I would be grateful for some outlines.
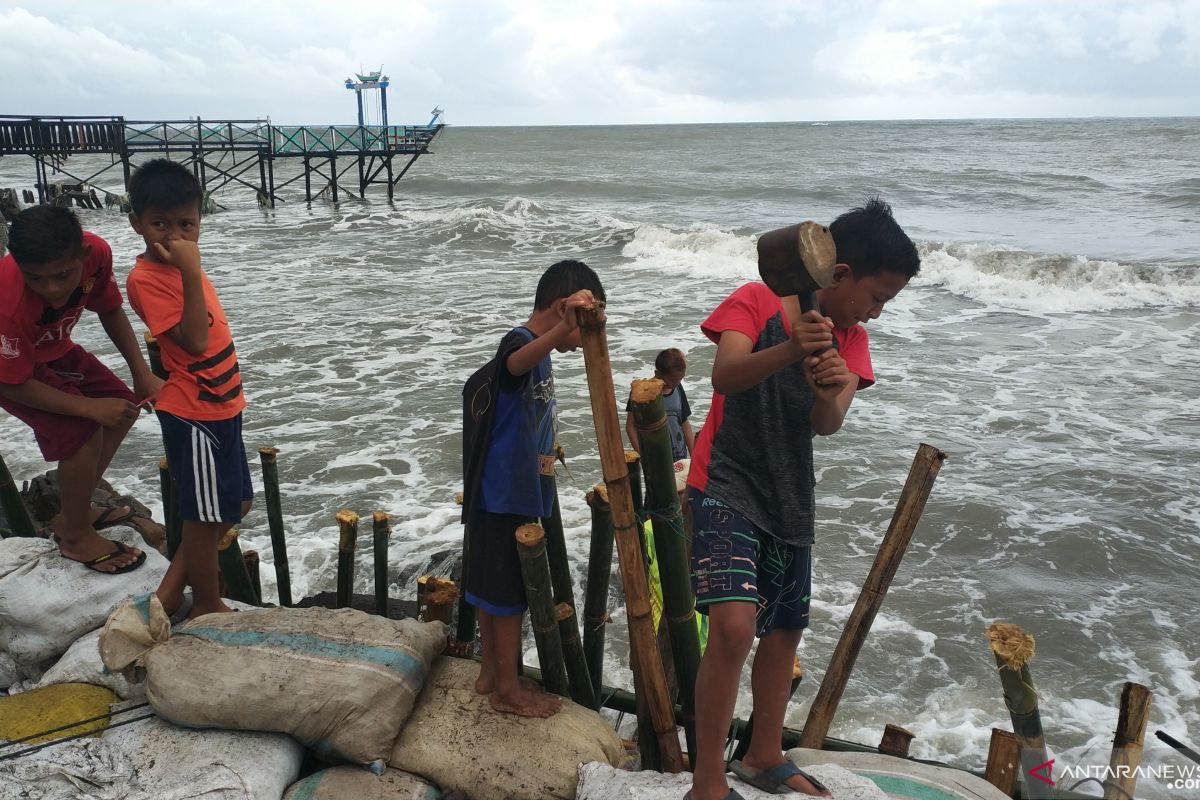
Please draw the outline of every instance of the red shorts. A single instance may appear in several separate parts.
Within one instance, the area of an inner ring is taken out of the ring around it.
[[[61,358],[53,362],[35,365],[32,378],[68,394],[87,397],[117,397],[136,403],[137,399],[127,385],[93,355],[77,345]],[[99,429],[99,424],[87,418],[57,414],[10,401],[0,395],[0,408],[26,423],[33,431],[44,458],[48,461],[61,461],[74,455]]]

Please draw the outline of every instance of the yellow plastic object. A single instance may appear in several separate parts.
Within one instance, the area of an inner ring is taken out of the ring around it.
[[[55,740],[70,736],[97,734],[108,725],[109,705],[118,701],[115,693],[107,688],[85,683],[67,683],[53,685],[14,695],[0,698],[0,740],[20,741],[24,744],[33,744]],[[71,723],[103,717],[78,726]]]

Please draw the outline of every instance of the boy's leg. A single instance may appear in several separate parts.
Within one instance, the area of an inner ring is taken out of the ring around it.
[[[185,521],[183,525],[181,545],[175,559],[185,565],[186,579],[192,590],[192,608],[188,615],[189,619],[206,614],[233,611],[222,600],[219,589],[218,543],[220,539],[230,527],[229,523],[219,522],[214,523]]]
[[[479,631],[482,655],[480,674],[474,687],[477,693],[486,695],[491,693],[495,687],[496,657],[494,646],[495,633],[492,624],[492,615],[483,609],[476,610],[479,627]]]
[[[91,519],[91,497],[99,478],[99,466],[103,455],[106,429],[100,427],[75,453],[59,461],[58,470],[61,510],[54,532],[62,554],[69,559],[85,562],[112,552],[115,545],[94,530]],[[141,555],[139,548],[128,546],[125,551],[91,568],[97,571],[112,572],[134,563]],[[128,431],[129,426],[122,426],[121,436]]]
[[[521,655],[521,632],[523,613],[504,616],[491,616],[491,629],[493,633],[492,651],[494,655],[494,687],[490,696],[491,707],[495,710],[530,717],[550,717],[562,707],[562,698],[545,692],[532,690],[520,682],[518,668]]]

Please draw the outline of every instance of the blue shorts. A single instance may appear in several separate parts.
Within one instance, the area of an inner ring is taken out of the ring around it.
[[[169,469],[178,489],[180,517],[183,521],[237,523],[242,520],[242,502],[253,499],[253,491],[242,436],[242,414],[226,420],[212,421],[187,420],[162,411],[158,412]]]
[[[790,545],[764,531],[734,509],[690,487],[688,498],[693,515],[692,578],[698,611],[705,613],[712,604],[735,601],[756,603],[756,633],[760,638],[774,630],[801,630],[808,627],[811,589],[811,547]]]
[[[469,541],[465,599],[472,605],[494,616],[502,617],[523,614],[528,607],[515,534],[519,527],[534,520],[524,516],[480,511],[471,515],[467,532]]]

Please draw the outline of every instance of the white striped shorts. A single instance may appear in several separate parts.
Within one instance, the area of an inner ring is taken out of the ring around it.
[[[220,421],[199,421],[183,419],[166,412],[158,411],[169,468],[178,490],[180,516],[183,521],[239,523],[242,517],[242,502],[253,498],[253,490],[242,435],[242,414]]]

